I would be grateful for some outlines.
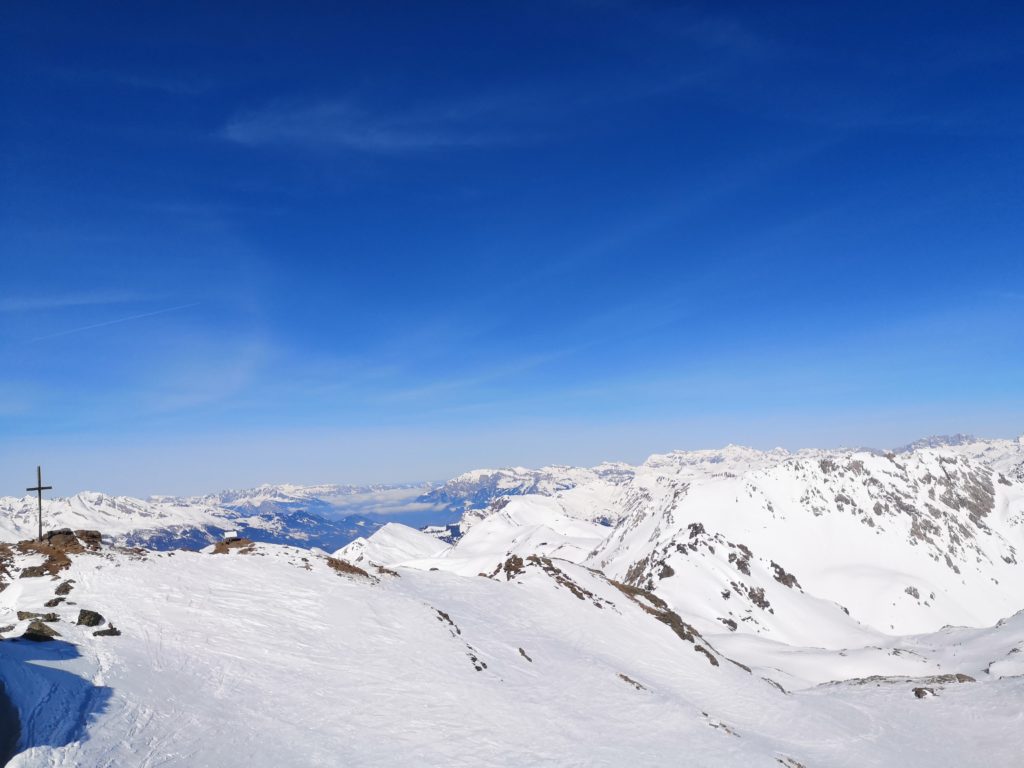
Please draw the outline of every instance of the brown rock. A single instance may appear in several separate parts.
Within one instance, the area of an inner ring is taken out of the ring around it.
[[[60,620],[56,613],[48,613],[44,614],[22,611],[18,611],[17,616],[19,621],[34,619],[44,622],[56,622]]]
[[[341,559],[327,556],[326,561],[329,567],[341,574],[346,574],[367,577],[371,575],[361,568]]]
[[[106,620],[102,615],[97,612],[86,609],[80,609],[77,624],[80,626],[95,627],[102,625]]]
[[[17,549],[23,554],[39,554],[45,556],[45,561],[39,566],[34,566],[24,569],[21,574],[22,578],[38,577],[44,575],[55,575],[72,565],[66,552],[84,551],[77,544],[77,539],[71,534],[76,546],[66,548],[57,546],[51,546],[48,542],[24,541],[17,543]]]
[[[22,636],[23,639],[35,642],[43,642],[50,641],[60,636],[60,634],[50,627],[38,620],[33,620]]]
[[[254,548],[254,542],[247,538],[235,538],[221,541],[214,545],[212,554],[229,554],[231,550],[238,550],[240,554],[247,554],[252,552]]]
[[[75,531],[75,534],[82,545],[88,549],[95,551],[101,549],[102,538],[99,531],[93,530],[82,529]]]
[[[67,528],[50,531],[44,534],[43,539],[44,543],[54,548],[66,551],[75,550],[80,550],[81,546],[77,538],[72,530]]]

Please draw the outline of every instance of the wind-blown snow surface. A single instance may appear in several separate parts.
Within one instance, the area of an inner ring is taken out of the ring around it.
[[[933,440],[903,452],[721,450],[669,453],[612,473],[566,468],[469,472],[449,488],[467,498],[480,491],[484,504],[463,514],[463,535],[453,546],[402,525],[388,525],[327,555],[277,544],[238,545],[223,552],[138,552],[111,547],[78,553],[58,576],[32,576],[44,560],[30,548],[0,560],[0,673],[26,725],[21,752],[11,765],[489,765],[904,766],[1017,765],[1024,746],[1024,564],[1024,484],[1014,472],[1024,458],[1024,441]],[[17,612],[57,612],[57,642],[14,640],[31,626]],[[100,638],[74,623],[80,608],[98,610],[123,633]],[[66,601],[47,607],[67,578],[75,581]]]
[[[259,544],[247,554],[153,553],[143,558],[107,553],[80,555],[62,576],[72,578],[74,607],[59,606],[61,643],[0,642],[0,672],[12,685],[31,747],[13,759],[11,766],[65,766],[522,765],[779,765],[968,765],[982,754],[987,765],[1011,765],[1020,753],[1019,710],[1024,681],[1013,677],[982,683],[931,683],[938,696],[918,701],[909,682],[846,682],[790,694],[735,664],[680,621],[674,627],[644,593],[624,591],[593,571],[565,562],[539,559],[487,579],[402,568],[399,576],[338,574],[324,557],[285,547]],[[983,658],[1024,641],[1024,623],[1016,619],[980,637],[958,636],[974,672]],[[18,578],[0,597],[3,608],[41,609],[57,581]],[[97,610],[122,630],[121,637],[100,637],[71,624],[80,606]],[[938,657],[927,673],[958,667]]]

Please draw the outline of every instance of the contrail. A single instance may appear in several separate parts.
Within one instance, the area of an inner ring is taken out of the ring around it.
[[[198,306],[199,302],[181,305],[146,313],[121,318],[103,322],[80,327],[31,339],[28,343],[32,343],[64,336],[80,332],[121,323],[153,316],[186,309],[191,307]]]

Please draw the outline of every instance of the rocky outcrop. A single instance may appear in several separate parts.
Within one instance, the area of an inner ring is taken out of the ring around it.
[[[71,562],[69,555],[100,551],[102,535],[97,531],[86,529],[74,531],[69,528],[63,528],[44,533],[42,541],[28,540],[19,542],[15,547],[20,554],[42,554],[45,559],[43,563],[22,569],[19,578],[40,578],[48,575],[55,576],[70,566]]]
[[[95,627],[102,625],[106,620],[100,613],[86,609],[80,609],[78,618],[76,623],[80,626]]]
[[[326,559],[328,566],[340,574],[360,576],[370,579],[374,578],[366,571],[340,558],[328,557]]]
[[[35,642],[44,642],[51,641],[61,636],[58,632],[46,624],[39,620],[33,620],[21,637],[23,639]]]
[[[251,539],[245,538],[232,538],[216,543],[213,548],[212,554],[228,554],[232,551],[236,551],[240,554],[249,554],[254,550],[255,544]]]
[[[695,628],[687,623],[662,600],[651,592],[640,588],[613,581],[609,582],[649,614],[670,628],[680,639],[693,644],[695,651],[703,654],[712,666],[719,666],[719,662],[710,646]]]
[[[43,614],[24,611],[17,611],[17,616],[19,621],[35,619],[44,622],[50,623],[60,621],[59,616],[55,613],[47,613]]]

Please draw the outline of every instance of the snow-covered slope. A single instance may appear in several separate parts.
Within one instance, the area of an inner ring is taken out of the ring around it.
[[[819,685],[788,693],[758,671],[743,668],[654,594],[613,582],[590,568],[541,557],[507,558],[489,579],[399,567],[397,574],[358,571],[343,563],[287,546],[241,544],[222,553],[145,553],[110,550],[76,552],[55,577],[26,575],[25,568],[41,564],[44,554],[15,548],[6,556],[7,587],[0,595],[0,623],[9,625],[0,644],[0,673],[21,716],[22,744],[10,766],[282,766],[286,765],[611,766],[634,764],[657,766],[923,766],[984,764],[1010,767],[1024,746],[1017,715],[1024,696],[1024,678],[980,673],[979,682],[954,682],[962,661],[951,653],[935,653],[925,678],[900,677]],[[975,637],[964,664],[977,672],[979,660],[1020,640],[1016,620],[992,631],[1007,637]],[[43,624],[61,635],[50,643],[13,639]],[[94,627],[77,624],[82,609],[98,612]],[[950,644],[972,640],[962,631],[949,634]],[[47,623],[17,615],[53,613]],[[96,636],[113,624],[120,636]]]
[[[455,543],[393,523],[328,555],[316,549],[241,542],[195,552],[150,552],[111,546],[148,530],[247,526],[302,542],[303,489],[278,487],[202,500],[128,500],[90,494],[50,503],[47,520],[106,531],[102,550],[88,534],[65,555],[30,544],[0,549],[0,679],[23,716],[22,750],[11,765],[601,765],[702,765],[907,766],[1016,765],[1023,742],[1017,715],[1024,703],[1024,482],[1018,475],[1024,441],[983,441],[963,436],[932,439],[901,452],[850,450],[759,451],[740,447],[655,455],[637,468],[482,471],[462,476],[429,504],[467,507]],[[7,501],[7,539],[34,534],[33,499]],[[81,607],[98,611],[123,632],[108,638],[74,623]],[[56,642],[36,644],[16,639],[50,627],[62,634]],[[329,487],[308,492],[311,500],[331,494]]]
[[[957,435],[950,437],[938,437],[928,438],[927,441],[935,447],[965,456],[975,461],[986,464],[1007,477],[1024,482],[1024,435],[1012,440],[983,440],[967,435]]]
[[[438,568],[467,576],[491,572],[497,562],[502,562],[511,556],[526,557],[532,554],[574,562],[583,562],[608,533],[609,527],[570,515],[559,498],[529,495],[506,497],[492,504],[487,515],[471,527],[454,545],[434,557],[405,562],[411,567],[426,569]]]
[[[464,538],[438,556],[406,559],[409,566],[444,569],[463,574],[486,572],[486,562],[532,552],[588,564],[623,582],[653,590],[705,631],[753,634],[798,646],[813,645],[840,649],[859,642],[881,644],[886,636],[935,631],[948,624],[987,626],[1021,608],[1024,578],[1017,551],[1024,545],[1024,486],[984,463],[948,449],[924,448],[898,455],[863,451],[761,451],[732,446],[718,451],[680,452],[654,456],[613,489],[599,479],[540,495],[505,496],[463,516]],[[593,524],[572,501],[574,494],[596,494],[620,522],[612,529]]]
[[[654,456],[615,485],[584,473],[566,487],[545,485],[546,497],[534,494],[505,496],[463,516],[464,538],[438,557],[407,560],[409,565],[471,574],[486,570],[484,562],[530,551],[585,563],[627,583],[654,590],[704,631],[754,634],[792,644],[842,648],[857,642],[881,644],[885,636],[934,631],[947,624],[987,626],[1019,609],[1024,579],[1017,552],[1024,543],[1024,485],[986,463],[985,456],[1002,466],[1018,441],[960,441],[954,447],[922,448],[900,454],[865,451],[760,451],[734,446],[714,451],[677,452]],[[619,523],[612,530],[587,523],[595,517],[573,500],[589,495]],[[592,526],[568,534],[567,523]]]
[[[480,469],[464,473],[425,494],[423,498],[459,511],[483,510],[494,500],[504,497],[529,494],[564,497],[574,501],[579,515],[598,520],[613,512],[614,491],[632,478],[634,468],[622,463],[605,463],[593,468],[578,468],[563,466],[550,466],[535,470],[526,468]]]
[[[987,626],[1019,609],[1024,579],[1017,552],[1024,544],[1024,484],[1001,471],[1024,441],[979,441],[962,436],[954,440],[930,439],[921,447],[900,454],[849,450],[761,451],[740,447],[657,455],[612,483],[588,470],[562,473],[560,485],[545,471],[544,494],[505,495],[462,517],[463,539],[437,557],[407,558],[408,564],[470,574],[485,571],[485,561],[531,552],[582,562],[624,582],[656,591],[706,632],[725,631],[759,635],[792,644],[841,648],[852,642],[881,642],[880,635],[932,632],[947,624]],[[594,518],[619,520],[613,529],[592,525]],[[522,472],[500,475],[519,493],[521,487],[508,480]],[[486,477],[494,480],[493,473],[469,473],[462,478]]]
[[[696,476],[686,469],[676,472],[658,465],[641,468],[624,495],[625,517],[595,553],[590,563],[617,578],[654,589],[708,627],[715,621],[790,642],[842,643],[853,620],[879,631],[900,633],[930,631],[949,623],[987,625],[1018,609],[1024,578],[1016,553],[1024,542],[1024,487],[986,466],[952,453],[924,450],[896,457],[863,452],[807,452],[744,473]],[[813,610],[814,622],[805,614],[812,597],[824,603]]]
[[[449,549],[449,546],[435,537],[410,527],[394,523],[387,523],[368,538],[359,537],[337,551],[334,556],[364,567],[368,565],[379,566],[389,566],[412,560],[434,557]]]

